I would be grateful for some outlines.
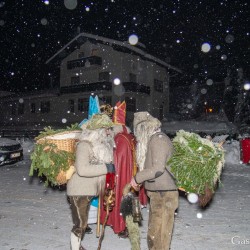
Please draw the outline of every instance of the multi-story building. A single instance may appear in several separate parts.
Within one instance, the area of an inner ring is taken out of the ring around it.
[[[47,61],[46,64],[51,65],[59,63],[60,67],[60,89],[45,91],[30,94],[9,96],[1,99],[1,106],[5,108],[1,110],[1,125],[13,125],[17,124],[27,126],[59,126],[68,125],[82,120],[87,117],[89,95],[98,95],[101,104],[107,103],[113,106],[119,101],[125,100],[127,104],[127,121],[130,126],[133,118],[133,113],[137,111],[148,111],[154,116],[162,119],[169,109],[169,87],[170,71],[181,72],[180,70],[157,58],[147,53],[143,44],[131,45],[127,42],[123,42],[110,39],[85,33],[80,33]],[[56,75],[51,74],[51,82],[55,81]]]

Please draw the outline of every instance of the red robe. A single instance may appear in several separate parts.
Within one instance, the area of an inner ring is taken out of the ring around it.
[[[116,147],[114,150],[114,164],[116,169],[115,192],[115,205],[113,209],[109,214],[109,217],[106,225],[112,226],[114,233],[118,234],[124,230],[126,226],[126,224],[120,212],[120,208],[123,191],[124,186],[130,182],[132,177],[136,174],[137,169],[136,165],[135,152],[135,148],[136,142],[135,138],[132,134],[128,134],[124,125],[123,133],[118,133],[115,137],[115,143]],[[106,210],[105,212],[103,205],[103,201],[101,204],[101,208],[100,221],[102,225],[106,215]],[[143,205],[147,205],[145,199],[142,199]],[[146,194],[139,196],[145,198]]]

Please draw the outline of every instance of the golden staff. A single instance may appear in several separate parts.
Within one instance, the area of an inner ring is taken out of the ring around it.
[[[97,250],[100,250],[101,248],[101,246],[104,236],[105,229],[106,225],[109,215],[110,211],[112,211],[114,204],[115,199],[114,194],[114,190],[110,189],[109,189],[106,194],[106,197],[104,198],[106,201],[106,215],[102,226],[102,230]]]

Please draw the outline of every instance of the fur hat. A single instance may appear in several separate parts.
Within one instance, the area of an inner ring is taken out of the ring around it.
[[[155,118],[147,112],[146,111],[144,112],[138,112],[134,113],[134,118],[133,125],[134,131],[138,125],[145,122],[150,123],[151,126],[156,128],[160,128],[162,124],[161,123],[157,118]]]

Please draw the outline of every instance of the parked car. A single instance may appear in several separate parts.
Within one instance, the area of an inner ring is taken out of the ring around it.
[[[11,139],[5,138],[0,138],[0,166],[5,164],[12,163],[19,161],[23,159],[23,149],[20,143],[20,142]]]

